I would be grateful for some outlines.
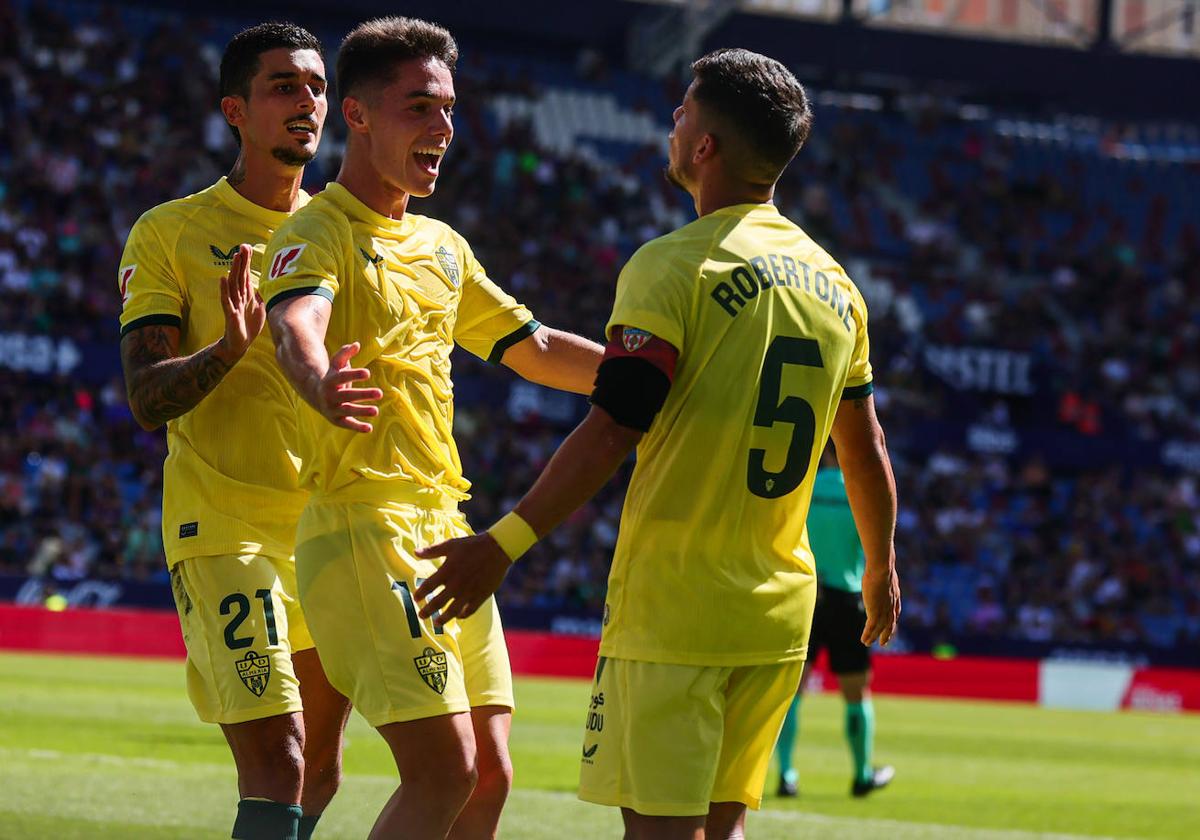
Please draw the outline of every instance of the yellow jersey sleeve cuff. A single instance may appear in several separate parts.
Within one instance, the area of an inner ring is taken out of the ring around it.
[[[277,293],[267,301],[266,306],[268,312],[277,304],[291,298],[309,295],[317,295],[325,298],[331,302],[334,300],[334,293],[329,289],[323,286],[315,285],[289,289],[286,289]]]
[[[514,512],[509,512],[491,527],[487,532],[497,543],[511,561],[515,561],[532,547],[538,541],[538,537],[532,528],[524,519]]]
[[[874,390],[873,381],[869,381],[863,384],[855,386],[848,386],[843,389],[841,400],[856,399],[861,399],[872,394]]]
[[[153,313],[134,318],[120,327],[120,338],[132,331],[145,326],[159,325],[180,327],[182,323],[181,315],[169,313]]]
[[[527,322],[500,339],[495,343],[486,361],[492,364],[500,364],[507,350],[524,339],[532,335],[543,325],[534,318]]]

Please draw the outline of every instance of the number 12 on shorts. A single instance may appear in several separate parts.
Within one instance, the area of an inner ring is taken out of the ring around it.
[[[392,581],[391,589],[398,592],[406,615],[409,630],[412,638],[420,638],[422,634],[419,612],[408,584],[404,581]],[[433,634],[440,635],[444,633],[443,627],[435,622],[433,626]],[[415,586],[419,587],[427,580],[423,578],[415,578]],[[441,614],[436,611],[429,617],[434,620]]]

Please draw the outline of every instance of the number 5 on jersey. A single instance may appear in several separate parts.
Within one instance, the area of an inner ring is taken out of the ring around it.
[[[764,358],[758,399],[753,422],[754,426],[770,428],[777,422],[791,423],[793,428],[783,468],[776,473],[765,469],[766,449],[750,449],[748,461],[747,482],[750,492],[760,497],[772,499],[784,496],[796,489],[806,477],[810,465],[815,435],[815,415],[811,405],[799,396],[787,396],[780,402],[783,365],[788,364],[820,368],[824,367],[818,341],[777,335],[772,341]]]

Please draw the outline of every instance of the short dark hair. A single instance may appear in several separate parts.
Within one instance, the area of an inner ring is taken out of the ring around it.
[[[397,65],[409,60],[434,58],[440,60],[453,72],[458,58],[458,46],[450,32],[441,26],[420,19],[397,16],[390,16],[370,20],[358,25],[343,40],[338,54],[335,81],[340,99],[353,95],[365,86],[388,84],[394,79]]]
[[[260,56],[265,52],[279,48],[316,50],[324,61],[324,52],[321,42],[309,31],[293,23],[274,21],[259,24],[239,32],[226,46],[220,65],[219,97],[234,96],[249,98],[252,80],[261,68]],[[240,135],[236,127],[230,126],[235,138],[240,146]]]
[[[812,113],[804,87],[782,63],[770,58],[744,49],[728,48],[711,52],[692,63],[696,83],[692,95],[726,127],[744,142],[737,143],[735,165],[737,173],[754,184],[774,184],[807,139],[812,123]]]

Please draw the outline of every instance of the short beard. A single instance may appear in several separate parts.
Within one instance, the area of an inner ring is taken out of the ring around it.
[[[663,175],[667,182],[676,187],[686,192],[688,191],[686,187],[679,177],[673,170],[669,163],[663,170]]]
[[[312,161],[315,157],[315,153],[311,153],[305,150],[280,146],[272,148],[271,153],[274,158],[286,165],[294,167],[303,167]]]

